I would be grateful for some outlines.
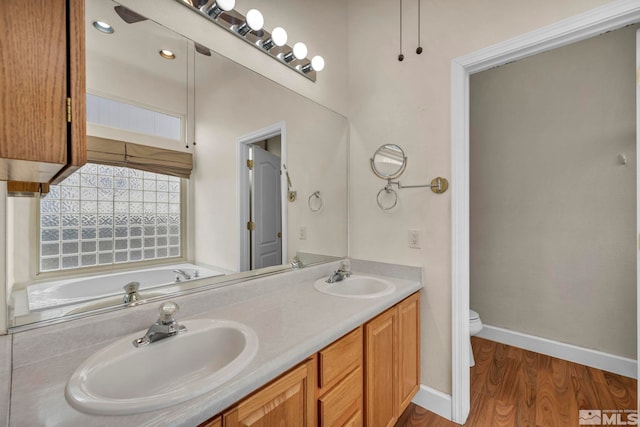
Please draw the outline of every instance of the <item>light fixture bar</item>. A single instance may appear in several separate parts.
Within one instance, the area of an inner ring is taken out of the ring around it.
[[[294,55],[294,49],[286,44],[280,46],[274,43],[274,35],[265,29],[246,31],[244,27],[239,33],[239,28],[243,27],[247,22],[247,18],[243,15],[235,10],[231,10],[209,15],[207,12],[211,6],[207,3],[217,4],[213,1],[203,2],[206,5],[200,8],[193,5],[191,0],[176,0],[196,13],[228,31],[230,33],[250,44],[263,53],[267,55],[288,68],[314,82],[316,81],[318,70],[314,69],[310,60],[304,57],[300,59]],[[276,39],[280,35],[274,30]]]

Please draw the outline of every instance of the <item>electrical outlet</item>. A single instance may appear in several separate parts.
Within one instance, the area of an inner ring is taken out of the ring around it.
[[[410,248],[419,249],[421,248],[420,235],[420,230],[412,229],[414,230],[409,230],[409,246]]]
[[[299,239],[302,240],[306,240],[307,236],[307,230],[306,226],[301,226],[299,230]]]

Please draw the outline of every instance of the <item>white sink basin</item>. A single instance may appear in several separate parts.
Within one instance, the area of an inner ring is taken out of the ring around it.
[[[238,374],[254,357],[258,348],[258,337],[251,328],[233,321],[209,319],[198,319],[179,322],[187,327],[187,331],[142,347],[135,347],[131,341],[144,335],[146,331],[126,336],[96,353],[79,366],[68,381],[65,393],[70,404],[78,410],[92,414],[109,415],[126,415],[150,411],[183,402],[214,389]]]
[[[396,289],[394,284],[384,279],[368,276],[353,275],[340,281],[333,283],[326,283],[327,278],[323,278],[318,280],[314,283],[314,287],[320,292],[332,295],[353,298],[375,298],[391,294]]]

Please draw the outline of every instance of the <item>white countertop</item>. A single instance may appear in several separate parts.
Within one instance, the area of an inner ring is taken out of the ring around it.
[[[188,318],[214,318],[238,321],[254,329],[259,339],[259,349],[254,359],[240,374],[217,389],[186,402],[160,410],[128,416],[96,416],[77,411],[68,404],[64,396],[66,382],[76,368],[88,357],[120,336],[130,333],[130,328],[117,329],[126,320],[142,331],[138,325],[153,323],[157,304],[139,307],[15,334],[13,341],[13,371],[9,425],[13,427],[62,426],[195,426],[217,414],[345,334],[421,288],[419,268],[390,266],[387,270],[382,263],[354,262],[352,268],[365,274],[373,273],[383,275],[397,286],[391,295],[370,299],[347,298],[323,294],[313,289],[313,282],[336,267],[332,264],[300,270],[176,298],[184,317],[178,316],[179,321]],[[3,375],[0,368],[0,381]]]

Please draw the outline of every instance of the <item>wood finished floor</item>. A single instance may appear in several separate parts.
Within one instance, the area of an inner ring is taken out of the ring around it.
[[[501,427],[505,426],[530,427],[564,427],[579,426],[578,409],[637,409],[637,382],[633,379],[476,337],[472,337],[476,365],[471,370],[471,411],[465,426],[478,427]],[[454,427],[458,425],[411,403],[394,427]]]

